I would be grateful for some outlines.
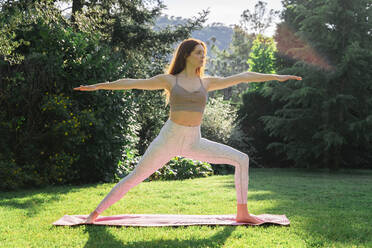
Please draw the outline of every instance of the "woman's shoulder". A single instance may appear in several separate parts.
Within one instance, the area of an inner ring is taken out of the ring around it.
[[[203,82],[206,89],[208,89],[208,87],[212,81],[216,79],[218,77],[212,76],[206,74],[201,77],[201,78]]]
[[[176,75],[168,74],[169,73],[165,73],[163,74],[159,74],[156,76],[163,78],[165,80],[172,80],[176,78]]]
[[[176,77],[176,76],[171,74],[165,73],[164,74],[160,74],[156,76],[160,78],[163,80],[163,81],[167,83],[167,89],[169,90],[173,87],[174,81]]]

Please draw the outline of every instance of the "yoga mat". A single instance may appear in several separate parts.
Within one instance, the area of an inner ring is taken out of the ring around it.
[[[94,221],[93,225],[127,226],[155,227],[160,226],[180,226],[203,225],[231,225],[235,226],[240,225],[251,225],[255,226],[270,223],[270,224],[289,225],[290,223],[285,215],[278,215],[268,214],[254,215],[265,222],[258,224],[235,222],[235,215],[187,215],[165,214],[126,214],[124,215],[104,216],[100,216]],[[88,215],[66,215],[52,224],[60,227],[60,225],[67,226],[71,226],[85,224],[84,222]]]

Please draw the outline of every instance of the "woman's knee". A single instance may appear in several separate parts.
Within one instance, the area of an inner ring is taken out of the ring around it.
[[[243,153],[242,158],[242,165],[248,167],[249,167],[249,156],[245,153]]]
[[[235,166],[237,166],[243,169],[245,168],[245,169],[249,168],[249,157],[248,155],[244,153],[240,153],[239,156],[235,157],[235,159],[232,157],[228,158],[226,158],[231,160],[231,164]]]

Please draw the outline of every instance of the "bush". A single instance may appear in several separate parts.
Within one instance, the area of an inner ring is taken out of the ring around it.
[[[208,139],[226,144],[228,143],[234,127],[234,123],[235,113],[233,107],[229,103],[229,101],[225,101],[222,96],[218,96],[215,98],[209,98],[207,106],[206,106],[202,124],[201,129],[202,136]]]
[[[10,160],[5,160],[0,157],[0,188],[5,189],[15,189],[24,186],[25,178],[27,178],[29,173],[25,173],[25,170],[21,167],[16,164],[14,159]]]
[[[200,177],[205,177],[213,175],[213,170],[210,164],[203,162],[181,157],[176,156],[161,168],[155,172],[148,178],[144,181],[161,180],[175,180],[190,179]],[[132,153],[128,153],[128,157],[124,161],[119,163],[119,166],[117,171],[117,175],[119,178],[123,178],[129,174],[137,165],[141,157],[140,156],[134,157]]]
[[[251,143],[250,138],[243,133],[237,121],[237,112],[234,106],[232,106],[228,100],[223,100],[223,96],[218,96],[215,98],[210,98],[206,107],[203,122],[201,128],[202,136],[210,140],[228,145],[247,154],[250,158],[250,161],[254,163],[255,159],[255,150]],[[235,169],[233,165],[212,164],[213,169],[215,174],[226,174],[233,173]]]
[[[132,116],[136,115],[134,98],[129,92],[77,92],[72,89],[80,84],[91,84],[101,82],[118,74],[117,69],[120,63],[111,52],[110,48],[101,44],[99,32],[90,32],[76,31],[60,16],[60,12],[51,6],[30,7],[22,12],[12,11],[17,8],[15,4],[11,10],[3,8],[1,22],[10,22],[14,19],[20,19],[10,32],[19,40],[27,41],[16,47],[12,53],[23,59],[11,64],[9,57],[0,57],[1,88],[0,101],[0,128],[1,132],[0,161],[1,188],[12,188],[55,184],[95,182],[112,180],[123,150],[135,146],[135,129]],[[86,22],[86,27],[91,24]]]
[[[163,72],[166,62],[166,56],[172,52],[174,43],[185,39],[206,20],[207,12],[173,30],[167,29],[158,32],[153,29],[153,24],[162,7],[160,2],[149,10],[141,0],[128,4],[121,0],[118,5],[103,5],[99,2],[83,1],[80,10],[73,13],[74,18],[68,19],[61,15],[61,11],[54,6],[54,1],[42,1],[0,1],[0,136],[0,161],[14,161],[8,165],[2,164],[0,174],[6,178],[13,178],[11,166],[22,168],[23,179],[12,184],[24,186],[109,181],[115,178],[115,172],[123,151],[131,150],[136,155],[159,129],[166,111],[156,108],[164,106],[159,92],[134,90],[120,91],[75,92],[71,89],[82,84],[92,84],[124,78],[147,78]]]
[[[263,96],[260,89],[256,90],[248,90],[242,94],[242,102],[237,113],[238,118],[237,118],[242,131],[250,138],[249,143],[253,148],[255,155],[253,162],[254,165],[260,167],[283,167],[291,164],[283,155],[276,155],[273,151],[268,149],[267,146],[271,143],[278,141],[279,139],[275,137],[271,137],[265,129],[265,126],[261,118],[263,116],[272,114],[284,104],[277,101],[273,101],[268,97]]]

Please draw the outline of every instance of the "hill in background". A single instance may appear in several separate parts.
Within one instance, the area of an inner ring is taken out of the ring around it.
[[[213,23],[206,26],[199,30],[192,32],[192,37],[203,41],[207,44],[208,48],[212,43],[211,39],[216,38],[215,44],[220,50],[227,49],[232,41],[233,28],[225,25],[221,23]],[[185,24],[187,21],[187,19],[180,17],[170,16],[166,15],[162,15],[156,20],[154,30],[162,29],[168,26],[175,26]]]

